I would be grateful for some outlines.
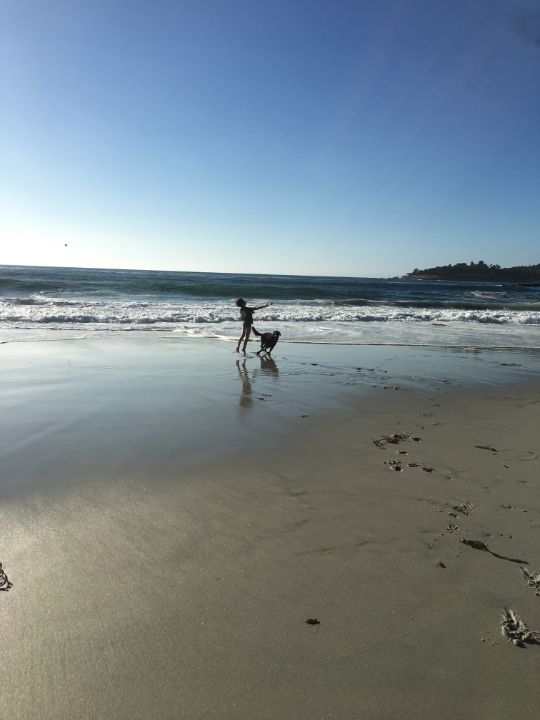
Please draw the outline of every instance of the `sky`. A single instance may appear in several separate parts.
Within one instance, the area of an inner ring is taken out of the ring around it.
[[[529,0],[91,0],[0,0],[0,264],[393,277],[421,267],[480,259],[505,266],[540,263],[540,2]]]

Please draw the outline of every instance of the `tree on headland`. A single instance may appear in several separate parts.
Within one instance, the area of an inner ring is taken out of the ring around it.
[[[404,277],[411,279],[441,279],[464,280],[486,280],[516,282],[527,282],[540,283],[540,264],[525,266],[516,266],[504,268],[497,264],[487,264],[483,259],[476,262],[472,261],[468,264],[463,262],[422,269],[416,268]]]

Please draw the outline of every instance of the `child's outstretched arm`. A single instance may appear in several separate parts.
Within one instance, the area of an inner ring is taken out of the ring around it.
[[[271,302],[269,303],[264,305],[251,308],[253,311],[265,308],[270,306],[274,303]]]

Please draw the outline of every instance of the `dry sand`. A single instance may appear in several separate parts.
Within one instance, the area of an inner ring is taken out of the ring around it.
[[[527,561],[529,570],[540,572],[540,385],[432,391],[375,389],[363,397],[352,395],[348,410],[293,415],[254,452],[237,447],[204,463],[184,463],[172,450],[153,478],[140,471],[140,455],[96,477],[82,471],[76,482],[50,491],[30,489],[1,503],[0,560],[14,587],[0,594],[1,644],[0,716],[10,720],[137,719],[382,719],[537,718],[539,705],[540,646],[517,647],[500,634],[503,607],[513,608],[532,630],[540,630],[540,599],[526,582],[518,564],[466,545],[460,539],[481,540],[495,554]],[[396,433],[411,435],[396,444],[383,439]],[[48,440],[62,448],[62,428]],[[390,461],[401,462],[402,471],[395,471]]]

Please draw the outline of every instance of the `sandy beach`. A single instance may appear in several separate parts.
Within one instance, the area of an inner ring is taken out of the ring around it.
[[[540,631],[540,598],[521,570],[540,573],[540,390],[538,353],[402,348],[317,348],[282,344],[272,362],[235,356],[231,343],[138,338],[6,344],[1,346],[0,561],[13,586],[0,594],[2,629],[0,714],[10,720],[263,718],[365,720],[453,718],[532,719],[538,715],[540,646],[526,641],[521,648],[500,634],[503,609],[512,608],[531,631]]]

